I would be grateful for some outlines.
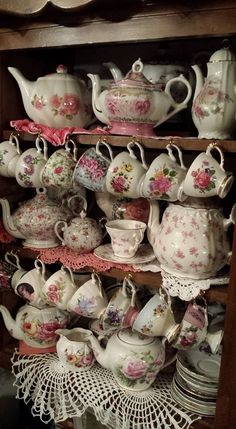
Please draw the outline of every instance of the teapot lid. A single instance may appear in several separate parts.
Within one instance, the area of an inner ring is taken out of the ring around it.
[[[154,84],[147,79],[143,73],[143,70],[144,66],[140,58],[138,60],[133,63],[132,68],[123,79],[120,80],[111,84],[111,87],[123,86],[144,87],[158,89],[158,85]]]
[[[152,337],[148,337],[137,332],[133,331],[129,328],[125,329],[121,329],[123,330],[118,331],[117,336],[121,341],[131,345],[145,345],[152,344],[155,340],[156,342],[156,338]]]
[[[211,62],[235,61],[236,59],[236,58],[235,54],[231,51],[230,51],[229,47],[225,47],[213,53],[209,60]]]

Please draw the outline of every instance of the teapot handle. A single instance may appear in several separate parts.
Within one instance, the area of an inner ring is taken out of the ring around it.
[[[16,147],[17,153],[20,154],[21,154],[21,150],[20,150],[18,137],[13,133],[11,133],[9,138],[9,142]]]
[[[65,245],[64,238],[61,234],[60,234],[58,229],[59,225],[62,225],[61,231],[63,232],[68,226],[66,222],[64,221],[57,221],[54,226],[54,230],[56,235],[62,243],[63,247]]]
[[[97,154],[103,157],[103,155],[99,148],[101,144],[102,145],[103,145],[107,147],[109,153],[110,159],[112,162],[113,160],[113,154],[112,150],[110,146],[104,139],[102,140],[98,139],[100,140],[96,143],[96,149],[95,149]]]
[[[131,158],[136,159],[138,159],[137,158],[134,152],[131,147],[135,145],[136,146],[139,148],[140,154],[142,165],[146,171],[147,169],[148,171],[148,165],[146,163],[145,159],[144,150],[140,143],[134,140],[133,140],[127,144],[127,148],[131,157]]]
[[[43,157],[47,162],[48,158],[48,149],[46,140],[41,136],[39,136],[36,138],[35,145],[38,153],[43,153]],[[40,146],[41,141],[43,144],[43,150]]]
[[[71,149],[69,145],[70,143],[72,146],[73,150],[72,154],[73,152],[73,159],[76,163],[77,159],[77,148],[75,143],[72,139],[68,139],[65,144],[65,148],[66,152],[67,152],[71,153]]]
[[[176,145],[175,144],[170,142],[166,147],[168,154],[172,161],[173,161],[177,162],[175,156],[173,154],[172,148],[175,148],[177,150],[180,162],[181,169],[182,168],[186,170],[186,168],[183,161],[183,157],[181,149]]]
[[[175,109],[168,113],[159,120],[154,126],[155,127],[159,125],[167,120],[178,112],[186,108],[187,108],[187,104],[189,101],[192,95],[192,88],[190,84],[186,78],[181,74],[181,75],[175,78],[170,79],[167,83],[164,91],[169,97],[171,102],[171,106]],[[178,103],[174,100],[171,94],[171,87],[174,82],[180,82],[186,85],[187,89],[187,94],[185,98],[182,102]]]
[[[75,216],[85,217],[85,216],[87,212],[87,202],[85,198],[82,195],[78,194],[79,195],[74,195],[69,198],[68,201],[68,206],[69,208]],[[78,212],[75,210],[73,208],[71,202],[75,199],[79,199],[83,201],[83,206]]]

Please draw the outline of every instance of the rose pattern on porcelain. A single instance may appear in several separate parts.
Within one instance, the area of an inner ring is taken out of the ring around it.
[[[221,268],[228,263],[231,252],[226,230],[230,224],[234,222],[231,214],[229,219],[224,219],[222,210],[218,208],[198,208],[189,206],[187,204],[170,204],[165,210],[160,224],[159,221],[159,209],[157,204],[152,206],[152,212],[148,230],[148,238],[153,247],[154,252],[161,265],[162,269],[174,275],[198,279],[208,278],[216,275]]]
[[[9,138],[9,140],[4,141],[0,143],[0,175],[4,176],[5,177],[15,177],[15,167],[18,160],[21,154],[21,151],[19,145],[19,141],[17,137],[17,136],[12,133]]]
[[[30,342],[37,342],[41,346],[51,346],[56,344],[58,337],[58,335],[54,332],[58,329],[66,328],[67,322],[64,318],[57,315],[57,321],[54,317],[43,323],[40,319],[31,319],[26,311],[22,316],[21,321],[22,330],[28,338]]]
[[[71,297],[72,297],[76,290],[76,288],[72,271],[69,267],[62,267],[48,278],[44,283],[42,289],[42,293],[45,300],[49,305],[54,305],[63,310],[67,309],[67,303]]]
[[[74,353],[70,352],[67,350],[65,350],[65,357],[66,361],[68,364],[73,365],[78,368],[82,368],[91,367],[94,361],[94,355],[91,350],[91,352],[85,356],[84,355],[80,350],[75,351]]]
[[[36,168],[35,167],[40,164],[42,160],[42,156],[41,155],[33,156],[31,154],[24,156],[22,159],[25,165],[22,173],[20,170],[15,177],[22,183],[22,186],[29,187],[33,187],[34,185],[31,178],[35,173],[36,172]]]
[[[176,170],[172,169],[170,169],[164,165],[162,166],[164,167],[159,170],[155,170],[155,172],[153,176],[149,179],[149,191],[151,196],[154,196],[153,195],[158,199],[169,199],[169,197],[168,193],[173,185],[175,185],[178,183],[174,180],[177,174]]]
[[[210,162],[204,161],[202,165],[202,168],[199,168],[191,173],[191,174],[193,178],[193,187],[203,193],[210,191],[216,187],[215,183],[217,179],[215,175],[214,177],[215,172],[214,168],[211,168]]]
[[[133,178],[132,174],[133,168],[132,164],[128,163],[122,162],[120,166],[115,166],[112,170],[112,177],[110,183],[111,188],[113,189],[114,193],[123,195],[123,193],[128,192],[130,188],[130,184],[132,183]]]
[[[93,352],[88,342],[88,337],[92,334],[88,330],[81,328],[75,328],[71,329],[58,329],[56,333],[60,335],[59,339],[56,346],[58,356],[60,361],[65,367],[71,371],[86,370],[90,369],[93,365],[95,360]]]
[[[68,120],[72,121],[75,115],[79,114],[80,108],[80,101],[79,97],[72,93],[64,93],[63,96],[58,96],[58,94],[54,94],[48,99],[41,95],[41,96],[35,93],[31,103],[34,108],[41,111],[48,105],[49,110],[50,109],[54,116],[59,116],[64,117]]]

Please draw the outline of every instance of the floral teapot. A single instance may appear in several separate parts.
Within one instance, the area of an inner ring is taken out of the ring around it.
[[[150,82],[143,74],[143,64],[140,59],[133,64],[132,69],[124,79],[113,82],[109,88],[101,92],[101,83],[98,75],[87,74],[92,82],[92,101],[94,113],[100,121],[110,126],[110,133],[116,134],[156,136],[152,128],[162,123],[181,110],[186,108],[192,92],[189,82],[182,76],[174,78],[168,81],[164,91],[160,90],[157,85]],[[184,83],[187,89],[187,95],[181,103],[176,103],[171,94],[171,87],[174,82],[180,82]]]
[[[31,305],[26,304],[19,309],[15,321],[12,317],[8,309],[4,306],[0,304],[0,313],[1,313],[6,327],[9,332],[15,339],[22,340],[28,345],[32,347],[45,348],[55,346],[59,337],[55,332],[56,330],[65,328],[69,322],[69,313],[60,310],[55,307],[46,307],[42,309],[37,308]]]
[[[58,246],[58,241],[54,231],[54,224],[59,220],[67,220],[73,217],[73,213],[67,208],[61,206],[48,198],[45,188],[36,188],[36,196],[29,200],[22,203],[18,209],[11,215],[10,210],[10,206],[8,200],[3,198],[0,199],[0,203],[2,207],[3,215],[3,223],[5,228],[9,234],[16,238],[24,239],[23,245],[26,247],[45,248],[54,247]]]
[[[136,332],[133,332],[131,328],[127,328],[119,331],[112,335],[108,340],[105,350],[94,335],[89,336],[88,339],[94,352],[97,361],[104,367],[111,370],[118,384],[123,388],[134,391],[143,391],[150,387],[155,380],[156,376],[161,369],[173,362],[175,357],[165,362],[165,345],[166,337],[161,342],[158,338],[152,337],[148,337]]]
[[[192,115],[193,121],[199,133],[198,138],[217,139],[232,139],[234,135],[236,127],[235,122],[236,100],[236,92],[235,88],[236,78],[236,56],[227,48],[223,48],[214,53],[207,64],[207,76],[205,80],[201,70],[197,64],[192,67],[196,75],[196,86],[192,108]]]
[[[212,199],[189,198],[181,203],[170,203],[164,212],[161,223],[159,219],[159,206],[157,201],[150,201],[150,213],[147,230],[148,239],[163,270],[178,277],[183,277],[195,279],[205,279],[216,276],[217,272],[230,261],[231,253],[229,240],[227,236],[227,230],[230,225],[235,222],[236,209],[236,205],[233,206],[228,220],[224,218],[222,210]]]
[[[39,78],[34,82],[27,80],[18,69],[12,67],[8,67],[9,72],[14,76],[19,86],[21,93],[25,110],[28,116],[35,122],[51,127],[59,128],[70,127],[85,127],[91,122],[92,114],[91,95],[84,81],[75,76],[68,74],[66,66],[59,65],[54,73]]]

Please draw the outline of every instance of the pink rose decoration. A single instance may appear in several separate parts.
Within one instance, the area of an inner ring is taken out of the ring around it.
[[[47,340],[54,341],[58,337],[56,333],[55,335],[55,331],[58,329],[64,328],[65,327],[65,323],[53,322],[46,322],[48,323],[41,324],[38,328],[37,338],[45,341],[49,341]]]
[[[141,359],[138,359],[134,360],[127,360],[124,364],[121,370],[124,375],[128,378],[133,379],[138,379],[144,376],[146,373],[148,369],[148,364],[142,360]]]
[[[73,94],[65,94],[64,96],[63,103],[65,114],[74,115],[76,115],[79,111],[80,104],[79,97]]]
[[[47,296],[48,300],[51,302],[56,304],[60,299],[59,293],[56,291],[48,291]]]
[[[167,193],[168,193],[169,190],[171,186],[171,182],[168,178],[164,176],[160,176],[155,180],[150,182],[150,189],[152,192]]]
[[[211,178],[211,177],[208,173],[204,171],[200,171],[194,178],[194,185],[195,185],[200,188],[207,188],[210,182]]]
[[[54,171],[55,174],[59,174],[63,172],[63,166],[59,166],[55,168]]]
[[[81,362],[84,366],[88,366],[92,365],[94,361],[94,357],[93,353],[90,353],[86,355],[82,358]]]
[[[140,114],[146,114],[150,108],[150,101],[148,100],[143,100],[139,101],[136,101],[135,106],[135,111],[139,113]]]
[[[60,107],[61,103],[61,98],[56,94],[57,95],[53,95],[50,100],[50,102],[51,106],[55,108],[56,109],[58,109]]]
[[[124,191],[125,185],[125,179],[123,177],[119,176],[115,178],[114,178],[111,184],[113,188],[116,192],[118,192],[122,193]]]
[[[149,215],[150,207],[148,200],[144,199],[139,199],[131,201],[123,206],[124,210],[124,218],[126,219],[137,220],[145,222],[149,221],[148,220]]]

